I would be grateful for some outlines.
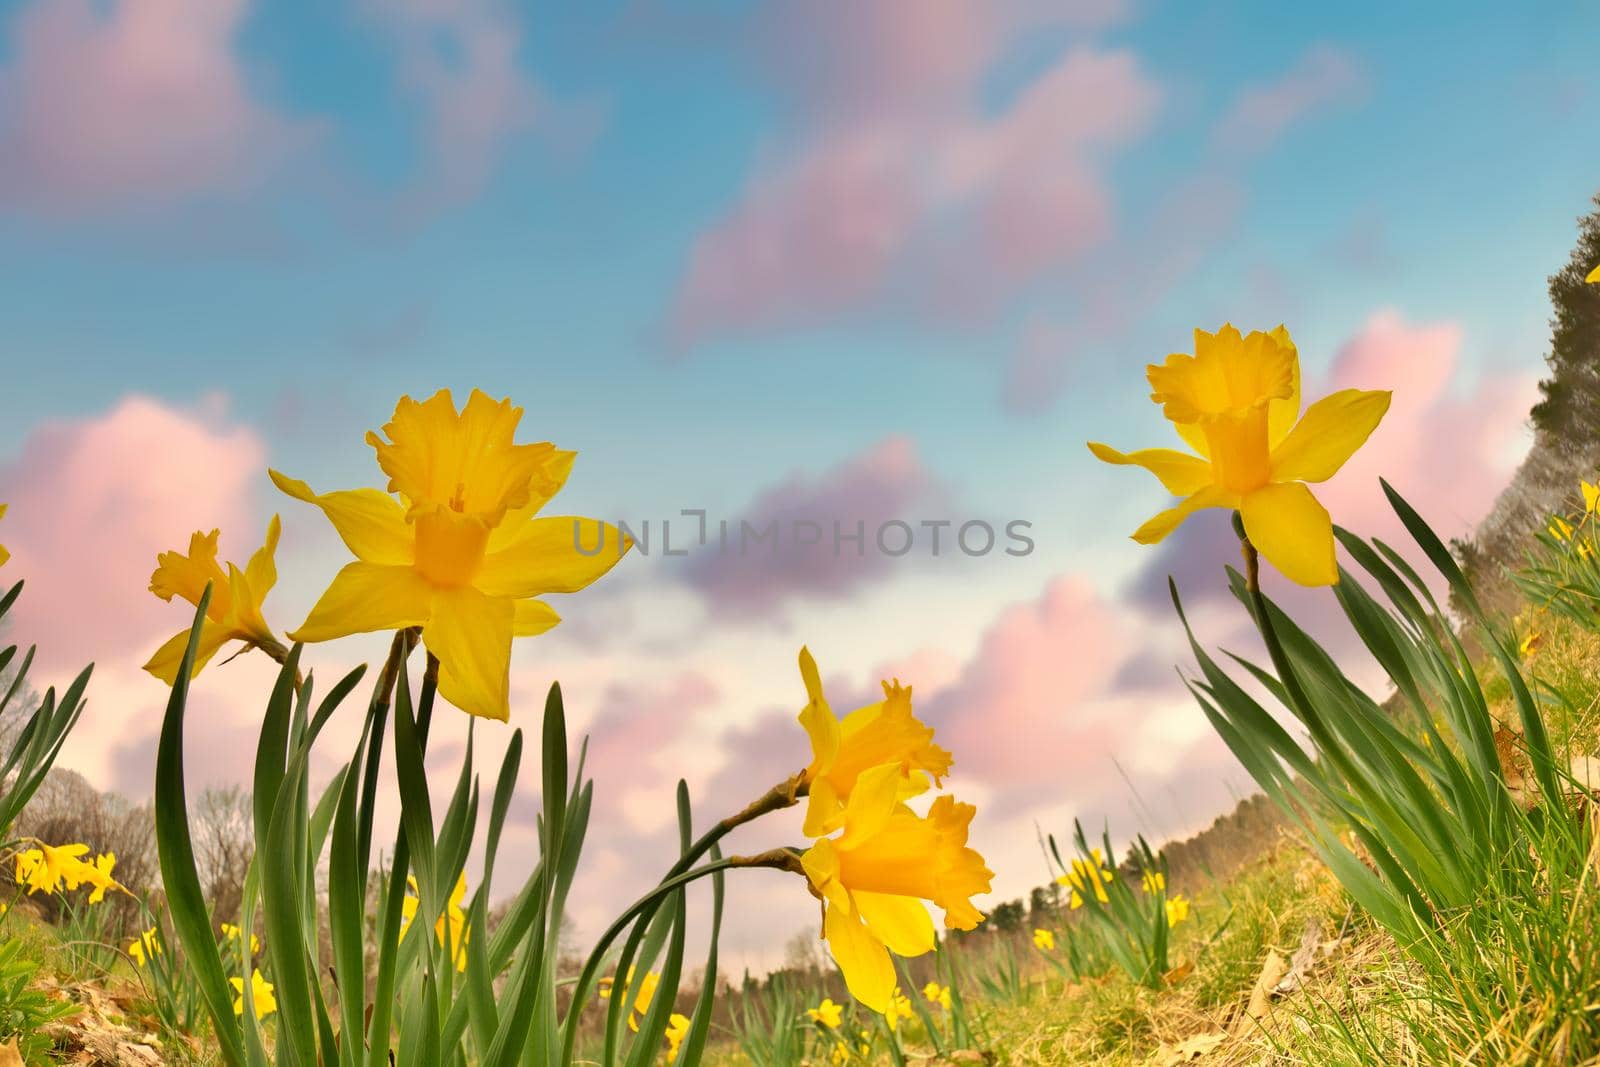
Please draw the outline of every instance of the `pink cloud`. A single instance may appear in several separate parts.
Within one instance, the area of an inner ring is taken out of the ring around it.
[[[0,191],[0,203],[61,213],[165,205],[188,197],[238,193],[260,185],[273,170],[312,137],[315,127],[283,116],[256,98],[234,44],[249,10],[247,0],[38,0],[17,12],[11,27],[12,57],[0,70]]]
[[[1291,126],[1311,112],[1360,101],[1370,90],[1366,74],[1354,57],[1336,47],[1321,45],[1308,50],[1295,66],[1274,82],[1250,88],[1241,93],[1215,130],[1215,140],[1220,147],[1231,150],[1259,151],[1275,142]]]
[[[681,349],[725,334],[810,325],[910,291],[924,304],[967,311],[986,311],[998,293],[1079,258],[1111,233],[1112,198],[1102,176],[1106,155],[1146,130],[1160,95],[1130,53],[1075,46],[996,112],[983,101],[984,76],[1020,31],[1048,23],[1095,24],[1114,16],[1117,5],[1090,5],[1047,14],[1037,5],[932,3],[910,20],[892,6],[811,5],[783,8],[773,22],[768,74],[795,99],[800,131],[795,147],[762,166],[731,209],[696,238],[669,317],[671,339]],[[928,263],[959,265],[930,270]]]
[[[265,525],[251,501],[265,466],[265,445],[251,428],[227,424],[218,412],[176,410],[150,398],[129,395],[102,416],[41,422],[25,439],[16,461],[0,466],[0,497],[11,505],[3,525],[4,543],[15,553],[0,580],[26,579],[27,585],[15,611],[15,634],[25,643],[38,642],[41,667],[62,669],[153,650],[152,642],[185,626],[186,615],[145,592],[158,552],[186,546],[192,530],[222,528],[222,555],[242,562],[259,544]]]
[[[926,536],[917,524],[940,517],[945,491],[921,460],[911,439],[897,436],[886,439],[817,476],[794,475],[756,498],[737,520],[729,520],[728,550],[703,552],[695,556],[686,574],[690,584],[722,611],[743,616],[768,614],[796,600],[838,600],[885,576],[899,558],[878,549],[878,535],[888,521],[909,523],[914,536]],[[891,528],[889,550],[898,551],[904,535]],[[774,537],[756,540],[770,526],[776,530]],[[954,535],[946,530],[944,551]]]

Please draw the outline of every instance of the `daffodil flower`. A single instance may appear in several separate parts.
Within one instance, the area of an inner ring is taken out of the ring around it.
[[[1311,405],[1301,417],[1301,381],[1297,350],[1284,326],[1242,337],[1235,327],[1226,324],[1215,334],[1195,330],[1195,354],[1170,354],[1164,364],[1147,367],[1153,398],[1180,436],[1198,455],[1160,448],[1124,453],[1095,441],[1088,446],[1103,462],[1144,466],[1181,502],[1144,523],[1132,536],[1143,545],[1160,542],[1194,512],[1214,506],[1239,510],[1250,542],[1284,575],[1303,586],[1331,585],[1338,581],[1331,518],[1305,484],[1327,481],[1368,438],[1390,406],[1389,391],[1340,390]]]
[[[153,956],[162,952],[157,930],[154,926],[144,932],[127,946],[127,953],[139,967],[145,966]]]
[[[1586,282],[1592,284],[1600,284],[1600,265],[1597,265],[1586,277]]]
[[[1165,908],[1169,927],[1174,927],[1188,918],[1190,910],[1189,902],[1183,896],[1179,895],[1168,899],[1165,903]]]
[[[1162,872],[1154,870],[1145,870],[1142,876],[1142,887],[1147,894],[1154,895],[1164,891],[1166,887],[1165,877]]]
[[[1042,928],[1036,928],[1033,932],[1032,938],[1034,946],[1042,951],[1054,951],[1056,947],[1055,937],[1052,931]]]
[[[801,865],[815,893],[824,901],[824,937],[853,997],[876,1012],[888,1014],[895,985],[895,971],[889,952],[912,958],[935,948],[935,929],[923,900],[942,908],[946,928],[971,930],[984,918],[969,897],[989,891],[992,875],[979,853],[967,846],[968,831],[975,809],[944,794],[934,800],[926,816],[918,816],[900,801],[904,773],[899,763],[888,763],[863,771],[850,793],[839,837],[818,839],[801,857]]]
[[[675,1062],[681,1044],[688,1034],[690,1025],[690,1019],[680,1013],[673,1013],[669,1016],[668,1025],[664,1034],[669,1046],[666,1058],[666,1062],[670,1064]]]
[[[1099,903],[1109,903],[1106,885],[1114,879],[1112,869],[1102,866],[1104,861],[1100,849],[1091,849],[1090,859],[1074,858],[1068,871],[1056,879],[1057,883],[1073,890],[1070,907],[1076,909],[1082,906],[1083,900],[1081,894],[1091,891]]]
[[[659,975],[653,971],[648,971],[640,982],[627,1018],[627,1025],[632,1032],[638,1032],[638,1016],[642,1016],[648,1011],[659,982]],[[601,979],[598,985],[598,992],[601,999],[609,1000],[613,991],[614,977],[608,976]],[[632,991],[635,968],[630,966],[626,976],[625,998]]]
[[[80,843],[52,846],[37,841],[34,847],[18,853],[16,860],[16,881],[19,886],[26,885],[29,896],[39,891],[55,892],[61,889],[74,890],[94,876],[95,868],[80,858],[90,852],[89,845]]]
[[[799,653],[799,667],[809,700],[798,716],[809,737],[814,757],[804,774],[810,790],[803,831],[809,837],[823,837],[842,826],[845,808],[861,774],[869,768],[892,763],[899,770],[899,799],[907,799],[926,791],[930,775],[937,785],[950,770],[952,754],[933,743],[934,730],[913,717],[911,687],[902,687],[897,680],[883,683],[885,700],[858,708],[839,721],[825,698],[815,660],[804,646]]]
[[[116,857],[113,851],[96,856],[92,865],[87,865],[83,875],[84,882],[94,887],[88,898],[88,904],[97,904],[103,901],[107,891],[115,889],[125,893],[129,891],[112,877],[116,862]]]
[[[1519,656],[1524,659],[1531,657],[1537,650],[1542,640],[1542,633],[1530,631],[1527,635],[1522,638],[1518,645]]]
[[[274,556],[280,533],[280,520],[275,514],[268,526],[263,546],[254,553],[242,571],[231,562],[225,574],[217,561],[219,530],[207,534],[197,531],[191,537],[188,554],[171,551],[159,554],[157,567],[151,576],[149,590],[168,603],[176,596],[196,606],[209,582],[212,590],[200,636],[191,676],[198,673],[229,640],[241,640],[248,646],[272,647],[279,644],[262,615],[262,602],[277,580]],[[185,628],[161,646],[143,668],[168,684],[173,684],[188,644],[189,630]]]
[[[613,527],[592,519],[535,517],[567,480],[575,454],[546,443],[517,445],[512,441],[523,410],[475,390],[459,414],[447,389],[422,403],[403,396],[383,434],[366,435],[388,480],[388,494],[371,488],[315,494],[305,483],[271,471],[279,490],[322,509],[357,560],[341,570],[292,639],[316,643],[356,633],[421,627],[423,643],[440,662],[439,693],[469,714],[502,720],[509,718],[509,666],[512,637],[542,634],[561,621],[555,611],[534,596],[580,591],[608,571],[631,545]],[[618,547],[587,553],[587,545],[609,543]]]
[[[223,922],[220,926],[220,931],[227,939],[243,943],[243,932],[238,925]],[[260,951],[260,942],[258,936],[252,932],[249,937],[249,950],[252,956]],[[410,914],[406,912],[404,921],[409,922]],[[405,902],[403,901],[401,910],[405,913]],[[414,913],[415,907],[414,901],[411,909]]]
[[[805,1009],[807,1016],[813,1021],[829,1029],[836,1029],[841,1023],[843,1010],[842,1005],[835,1003],[829,998],[824,998],[816,1008]]]
[[[898,1022],[901,1018],[910,1019],[914,1013],[914,1009],[910,999],[903,994],[899,988],[894,987],[888,1008],[883,1013],[888,1027],[892,1031],[897,1029]]]
[[[447,902],[445,912],[435,923],[436,936],[442,946],[446,946],[453,954],[453,961],[458,972],[464,972],[467,964],[466,946],[469,934],[466,914],[462,906],[467,889],[464,871],[458,879]],[[408,876],[407,880],[410,891],[402,900],[402,920],[399,938],[404,938],[419,908],[418,887],[414,877]]]
[[[261,1019],[275,1012],[277,1008],[273,985],[265,981],[259,969],[252,971],[250,997],[255,1017]],[[238,977],[232,977],[228,980],[237,994],[233,1007],[235,1015],[243,1016],[245,1002],[244,981]]]
[[[1548,533],[1556,540],[1560,542],[1566,542],[1570,540],[1575,528],[1561,516],[1553,516],[1547,526]]]

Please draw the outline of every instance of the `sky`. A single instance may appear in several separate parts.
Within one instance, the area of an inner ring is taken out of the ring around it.
[[[1548,334],[1545,277],[1562,266],[1600,179],[1600,10],[1584,5],[1187,5],[1088,0],[532,4],[476,0],[0,0],[0,494],[9,578],[27,578],[14,636],[40,644],[41,682],[96,662],[88,713],[61,760],[105,788],[146,797],[165,690],[138,667],[187,617],[144,591],[156,553],[219,527],[224,558],[245,560],[275,513],[285,525],[268,622],[292,630],[347,556],[319,514],[272,489],[268,465],[325,489],[383,484],[363,434],[386,421],[398,396],[479,388],[525,407],[521,435],[580,453],[555,511],[651,526],[654,540],[587,592],[558,598],[563,626],[515,646],[512,725],[479,724],[479,759],[496,760],[513,727],[536,728],[545,688],[559,678],[574,730],[587,731],[598,800],[574,919],[590,935],[671,861],[671,790],[683,777],[704,820],[730,812],[805,763],[797,650],[809,645],[840,712],[898,676],[956,758],[950,788],[980,806],[972,835],[996,872],[994,904],[1044,880],[1036,833],[1084,823],[1164,838],[1198,830],[1252,788],[1185,693],[1175,665],[1187,662],[1164,583],[1174,573],[1211,641],[1244,640],[1220,577],[1233,552],[1222,513],[1204,515],[1159,549],[1126,538],[1167,500],[1153,480],[1093,460],[1086,439],[1128,448],[1170,444],[1142,373],[1202,328],[1289,325],[1312,388],[1393,388],[1394,408],[1365,451],[1321,493],[1338,521],[1362,533],[1393,531],[1376,486],[1384,474],[1448,537],[1469,533],[1517,464]],[[207,668],[196,688],[189,736],[192,785],[244,781],[273,666],[258,655]],[[732,886],[725,947],[732,965],[763,966],[817,916],[793,876],[753,871]],[[823,547],[663,554],[663,522],[678,552],[700,521],[818,523]],[[531,867],[537,783],[529,779],[513,808],[506,870]],[[437,728],[429,765],[442,791],[461,764],[467,720]],[[308,650],[323,677],[383,653],[376,637]],[[360,731],[353,711],[330,726],[317,773],[332,774]],[[794,840],[799,824],[781,818],[740,840],[758,849]],[[833,522],[869,538],[830,553]]]

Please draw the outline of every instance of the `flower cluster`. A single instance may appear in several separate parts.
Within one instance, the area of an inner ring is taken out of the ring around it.
[[[15,882],[20,887],[25,887],[29,895],[42,891],[47,892],[74,891],[85,885],[93,887],[87,901],[91,904],[101,903],[108,890],[129,891],[112,877],[116,862],[115,853],[97,854],[92,861],[83,859],[90,851],[89,845],[80,843],[52,846],[36,841],[32,847],[20,851],[15,858]]]
[[[1057,884],[1070,889],[1069,907],[1074,910],[1083,907],[1086,893],[1102,904],[1108,903],[1107,887],[1114,877],[1114,871],[1105,865],[1103,855],[1099,848],[1090,849],[1090,859],[1074,858],[1068,871],[1056,877]]]
[[[814,894],[824,902],[823,934],[854,998],[886,1016],[897,1010],[895,969],[890,954],[914,957],[934,949],[938,937],[924,900],[942,908],[946,928],[972,930],[984,918],[969,898],[988,891],[992,874],[977,851],[967,847],[968,829],[976,809],[945,794],[935,797],[924,814],[918,814],[906,803],[941,783],[951,764],[951,754],[933,743],[934,731],[913,716],[911,688],[885,682],[883,700],[857,709],[839,721],[826,700],[815,661],[803,648],[798,661],[809,701],[798,716],[810,739],[813,759],[801,778],[809,793],[804,830],[815,841],[799,860]]]

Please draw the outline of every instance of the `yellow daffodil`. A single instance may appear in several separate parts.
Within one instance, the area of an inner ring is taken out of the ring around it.
[[[1165,903],[1166,913],[1169,927],[1174,927],[1189,918],[1190,904],[1181,894],[1168,899]]]
[[[1083,894],[1091,890],[1095,899],[1102,904],[1109,902],[1106,885],[1113,880],[1113,870],[1102,865],[1104,861],[1100,849],[1091,849],[1090,861],[1079,858],[1072,859],[1069,871],[1056,878],[1058,884],[1071,888],[1073,892],[1069,905],[1073,910],[1083,905]]]
[[[1538,649],[1542,641],[1542,634],[1538,632],[1530,632],[1519,641],[1518,651],[1521,657],[1525,659],[1531,657]]]
[[[900,801],[904,775],[900,763],[890,763],[864,770],[850,792],[839,837],[818,839],[800,861],[814,891],[824,902],[824,936],[853,996],[876,1012],[887,1013],[895,985],[895,971],[889,952],[910,958],[935,948],[935,929],[923,900],[942,908],[946,928],[973,930],[983,918],[969,897],[989,891],[992,875],[979,853],[967,846],[968,828],[976,809],[945,794],[934,800],[926,816],[918,816]]]
[[[62,889],[75,890],[83,883],[95,878],[95,868],[80,858],[90,852],[89,845],[78,843],[56,846],[36,842],[35,847],[19,852],[16,858],[16,881],[19,886],[26,886],[29,896],[38,891],[55,892]]]
[[[1547,530],[1554,539],[1561,542],[1569,541],[1574,530],[1573,526],[1563,518],[1559,516],[1553,516],[1547,526]]]
[[[271,478],[284,493],[320,507],[357,559],[341,570],[292,639],[314,643],[356,633],[421,627],[423,643],[440,662],[439,694],[473,715],[503,720],[509,717],[509,665],[512,637],[540,634],[560,622],[556,612],[534,596],[580,591],[609,570],[628,547],[615,528],[591,519],[535,517],[537,512],[566,482],[575,454],[546,443],[517,445],[512,441],[523,410],[475,390],[459,414],[447,389],[421,403],[403,396],[383,434],[366,435],[388,479],[388,494],[370,488],[317,494],[304,483],[272,470]]]
[[[833,1047],[830,1053],[830,1063],[837,1067],[847,1062],[850,1057],[850,1052],[847,1046],[842,1044],[838,1044]]]
[[[222,923],[219,929],[226,939],[242,942],[242,931],[240,927],[234,924]],[[258,936],[252,932],[249,938],[249,948],[252,956],[260,951],[260,942]],[[403,919],[402,932],[415,910],[415,903],[413,899],[409,913],[406,908],[406,900],[402,904]]]
[[[1330,585],[1338,580],[1331,518],[1305,484],[1327,481],[1366,440],[1389,408],[1389,391],[1340,390],[1318,401],[1300,415],[1301,383],[1297,350],[1285,327],[1243,336],[1229,324],[1214,334],[1195,330],[1195,354],[1172,353],[1164,363],[1146,368],[1153,398],[1181,437],[1198,455],[1160,448],[1124,453],[1096,441],[1088,446],[1097,457],[1109,463],[1138,465],[1152,472],[1181,503],[1146,522],[1132,536],[1142,544],[1160,542],[1195,511],[1215,507],[1238,509],[1251,544],[1289,579],[1306,586]]]
[[[1152,895],[1162,892],[1166,889],[1165,875],[1161,872],[1156,870],[1145,870],[1142,875],[1142,885],[1145,892]]]
[[[187,555],[172,550],[159,554],[157,567],[151,576],[149,590],[168,603],[176,596],[196,606],[209,582],[212,589],[191,675],[197,674],[229,640],[242,640],[247,647],[278,645],[262,614],[262,602],[277,580],[274,556],[280,533],[280,520],[275,514],[268,526],[263,546],[254,553],[243,570],[229,562],[225,574],[217,560],[219,531],[214,529],[208,534],[197,531],[192,535]],[[174,682],[189,640],[187,628],[172,637],[156,651],[143,668],[170,685]]]
[[[154,955],[161,953],[161,947],[156,927],[152,927],[144,932],[127,946],[127,953],[139,967],[145,966]]]
[[[10,554],[4,545],[0,545],[0,566],[9,560]],[[0,502],[0,519],[3,519],[7,511],[8,505]]]
[[[1035,947],[1043,951],[1054,951],[1056,947],[1055,937],[1052,931],[1042,928],[1037,928],[1033,931],[1032,938]]]
[[[107,891],[113,889],[126,893],[126,888],[116,882],[112,876],[116,863],[116,855],[112,852],[97,855],[92,865],[86,864],[83,874],[84,882],[94,887],[88,898],[88,904],[96,904],[102,902]]]
[[[277,1010],[273,984],[265,981],[259,969],[252,971],[250,997],[256,1019],[264,1018]],[[228,980],[237,994],[234,1003],[234,1015],[243,1015],[245,1002],[244,983],[240,977],[233,977]]]
[[[843,1006],[836,1003],[829,998],[824,998],[816,1008],[807,1009],[806,1014],[813,1021],[829,1029],[834,1029],[841,1025]]]
[[[952,995],[950,987],[941,986],[938,982],[929,982],[924,986],[923,993],[926,1000],[948,1011],[952,1002]]]
[[[911,687],[902,687],[897,680],[883,683],[885,699],[852,711],[841,721],[836,719],[824,695],[817,666],[807,648],[800,649],[799,664],[809,701],[798,716],[810,739],[813,757],[804,775],[810,788],[804,830],[808,837],[824,837],[842,825],[845,807],[862,772],[872,767],[893,763],[900,772],[899,796],[902,800],[926,791],[930,775],[936,784],[950,771],[951,754],[933,743],[934,731],[913,716]]]
[[[1600,284],[1600,265],[1597,265],[1586,277],[1586,282],[1592,284]]]
[[[885,1021],[891,1031],[896,1030],[900,1019],[911,1019],[914,1014],[914,1008],[909,998],[904,995],[899,988],[894,987],[888,1007],[884,1013]]]
[[[665,1031],[665,1037],[669,1046],[665,1062],[674,1063],[681,1044],[688,1034],[690,1025],[689,1018],[679,1013],[672,1013],[669,1017],[668,1025]]]
[[[466,948],[469,934],[466,914],[462,906],[467,888],[464,871],[459,876],[447,903],[445,913],[436,921],[435,930],[440,944],[452,952],[457,972],[464,972],[467,964]],[[402,919],[399,937],[404,938],[420,905],[418,887],[414,877],[408,876],[407,880],[410,891],[402,900]]]
[[[638,1032],[638,1017],[647,1013],[659,983],[659,976],[654,970],[646,973],[640,982],[627,1018],[629,1029],[634,1032]],[[600,998],[609,1000],[613,992],[614,977],[608,976],[601,979],[597,985]],[[635,968],[630,966],[626,978],[626,989],[623,995],[628,996],[633,990]]]

